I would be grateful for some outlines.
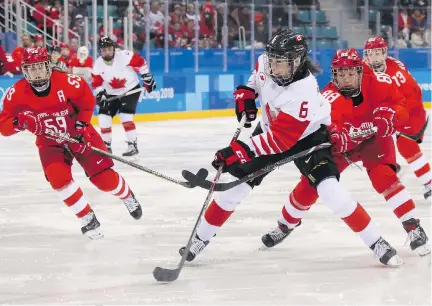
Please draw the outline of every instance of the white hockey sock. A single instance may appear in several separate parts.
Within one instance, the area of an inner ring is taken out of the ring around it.
[[[99,114],[98,117],[99,125],[101,129],[101,136],[104,142],[106,142],[111,143],[112,139],[112,117],[104,114]]]
[[[133,114],[130,114],[120,113],[119,117],[125,131],[126,137],[128,142],[135,142],[137,139],[137,135],[135,123],[133,121]]]

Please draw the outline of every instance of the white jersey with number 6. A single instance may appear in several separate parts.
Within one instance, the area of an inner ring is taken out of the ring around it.
[[[264,132],[251,138],[256,153],[260,155],[267,154],[274,154],[289,150],[294,145],[300,140],[318,130],[322,124],[329,125],[331,121],[330,113],[331,109],[329,102],[324,99],[320,92],[316,78],[311,72],[303,79],[296,81],[285,87],[277,85],[264,71],[264,67],[263,54],[258,59],[256,67],[248,81],[247,86],[255,90],[262,107],[262,117],[261,126]]]

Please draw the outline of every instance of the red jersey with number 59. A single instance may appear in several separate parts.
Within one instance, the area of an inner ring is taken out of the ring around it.
[[[386,69],[384,73],[390,76],[390,77],[406,100],[407,109],[410,111],[416,108],[423,108],[423,104],[422,93],[421,89],[416,81],[403,63],[391,57],[387,57],[386,62]],[[373,70],[364,62],[363,65],[364,73],[374,74]]]
[[[49,93],[45,96],[40,96],[36,95],[27,80],[21,79],[12,86],[4,96],[4,107],[0,115],[0,131],[2,135],[9,136],[18,132],[14,129],[13,121],[21,111],[31,111],[38,115],[43,125],[45,134],[49,130],[62,134],[70,134],[74,129],[76,120],[90,123],[95,103],[95,98],[87,83],[80,77],[62,72],[54,71],[52,73]],[[38,147],[57,145],[56,141],[45,136],[46,135],[37,136],[36,143]]]
[[[396,115],[398,119],[398,126],[403,125],[407,118],[405,100],[404,96],[400,93],[396,85],[387,74],[363,74],[361,85],[361,93],[357,98],[345,97],[338,91],[335,85],[331,82],[322,90],[322,94],[331,104],[331,112],[332,124],[341,129],[345,123],[349,123],[351,127],[350,133],[354,132],[358,129],[363,129],[372,126],[373,112],[377,107],[388,107],[396,111]],[[355,139],[359,143],[373,136],[369,135]]]

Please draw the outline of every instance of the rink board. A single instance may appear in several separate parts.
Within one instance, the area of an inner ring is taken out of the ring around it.
[[[139,103],[137,107],[136,121],[156,121],[174,119],[188,119],[212,117],[231,116],[234,114],[233,110],[234,106],[233,93],[239,84],[246,84],[250,75],[250,71],[243,71],[224,74],[220,73],[199,74],[193,73],[171,73],[158,75],[154,74],[158,89],[150,94],[144,91],[141,95]],[[431,95],[432,90],[431,75],[431,71],[427,69],[413,69],[412,74],[419,84],[422,90],[425,108],[430,108],[432,100]],[[0,97],[2,101],[8,88],[14,84],[20,77],[11,78],[2,76],[0,78]],[[323,73],[317,77],[320,88],[324,87],[330,79],[329,73]],[[0,110],[2,107],[3,102],[0,102]],[[93,123],[98,123],[95,119]]]

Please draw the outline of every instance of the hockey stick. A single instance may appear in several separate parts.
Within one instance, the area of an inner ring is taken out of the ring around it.
[[[201,210],[188,241],[187,245],[183,252],[182,258],[175,269],[169,269],[160,267],[156,267],[153,272],[154,278],[159,282],[170,282],[175,281],[178,277],[183,267],[191,247],[192,241],[195,235],[200,221],[211,199],[216,185],[222,173],[222,164],[218,169],[218,170],[211,185],[207,196]],[[232,139],[231,142],[236,141],[246,121],[246,116],[247,115],[243,114],[242,118]]]
[[[302,157],[306,156],[318,150],[331,147],[331,143],[323,143],[310,148],[300,152],[274,163],[267,166],[243,177],[243,178],[231,182],[225,183],[218,183],[213,187],[214,191],[220,192],[228,190],[243,183],[250,181],[283,165],[290,162]],[[211,190],[213,183],[205,179],[199,177],[193,173],[187,170],[183,170],[182,174],[185,179],[195,186],[198,186],[204,189]]]
[[[143,166],[139,165],[128,160],[117,156],[105,151],[94,147],[90,147],[93,151],[103,156],[105,156],[118,161],[145,172],[166,180],[181,186],[188,188],[192,188],[197,187],[189,182],[180,181],[158,172]],[[72,143],[81,143],[77,140],[69,137],[69,136],[56,133],[48,129],[47,135]],[[196,174],[198,177],[205,178],[208,176],[208,171],[202,167]]]
[[[143,87],[141,87],[134,90],[129,91],[121,95],[111,97],[101,102],[109,102],[117,99],[121,99],[122,98],[136,93],[141,92],[146,89]]]

